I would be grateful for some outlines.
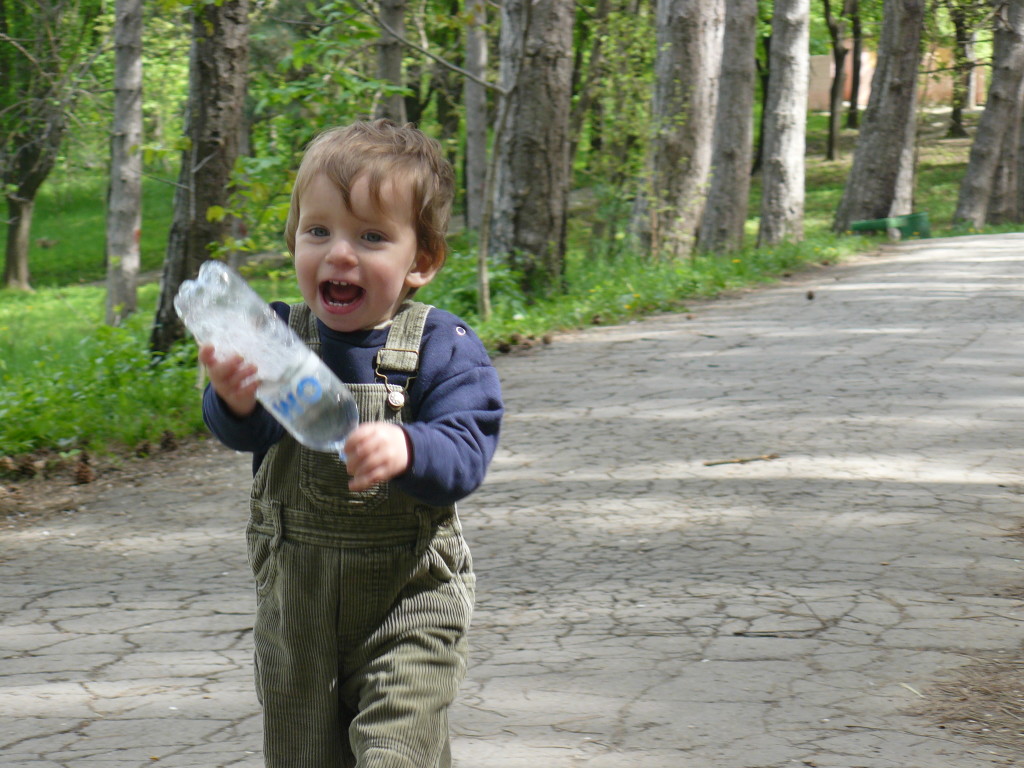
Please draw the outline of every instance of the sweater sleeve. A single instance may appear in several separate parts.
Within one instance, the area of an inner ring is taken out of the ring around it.
[[[285,432],[284,428],[258,403],[255,411],[247,417],[241,418],[234,415],[209,383],[204,391],[202,407],[203,418],[205,423],[215,437],[227,447],[237,451],[254,453],[254,467],[258,467],[259,462],[272,445],[282,438]],[[275,302],[271,305],[282,321],[287,322],[290,310],[288,304],[281,302]]]
[[[420,374],[423,386],[415,420],[403,426],[412,447],[411,465],[405,473],[392,481],[405,492],[426,503],[439,506],[454,503],[476,490],[483,481],[489,464],[497,448],[503,406],[499,379],[481,342],[452,315],[439,312],[454,321],[440,323],[424,341]]]
[[[261,456],[284,435],[284,428],[259,404],[254,412],[247,417],[239,418],[230,411],[226,404],[215,391],[212,386],[208,385],[203,395],[203,418],[211,433],[226,446],[237,451],[250,452]]]

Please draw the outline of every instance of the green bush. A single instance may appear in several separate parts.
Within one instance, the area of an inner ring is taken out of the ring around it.
[[[4,293],[0,308],[0,329],[5,353],[0,365],[0,455],[12,456],[42,450],[70,451],[86,447],[103,454],[137,449],[146,443],[159,441],[165,433],[194,434],[202,428],[196,385],[197,370],[193,345],[184,344],[157,365],[148,352],[148,324],[152,312],[135,316],[124,328],[112,328],[102,324],[102,291],[91,286],[42,293],[29,297]],[[76,306],[92,306],[92,313],[67,311]],[[59,326],[53,319],[67,316],[71,322]]]

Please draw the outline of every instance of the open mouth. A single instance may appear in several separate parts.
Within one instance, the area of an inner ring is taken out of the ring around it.
[[[324,281],[320,287],[321,296],[327,307],[344,308],[353,304],[363,296],[364,291],[360,286],[338,281]]]

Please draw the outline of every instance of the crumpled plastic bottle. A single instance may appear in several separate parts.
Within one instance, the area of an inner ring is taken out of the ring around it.
[[[176,312],[199,343],[213,345],[219,358],[237,354],[256,367],[260,383],[256,393],[257,400],[301,443],[314,450],[336,453],[344,459],[344,442],[359,421],[358,409],[349,389],[249,285],[237,273],[221,262],[211,260],[203,263],[196,280],[183,281],[174,302]]]

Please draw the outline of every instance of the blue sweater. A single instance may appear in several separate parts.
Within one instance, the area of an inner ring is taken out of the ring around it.
[[[413,409],[413,421],[403,425],[412,448],[410,468],[392,481],[405,492],[427,504],[441,506],[452,504],[480,486],[496,449],[503,409],[499,379],[479,338],[458,317],[434,307],[427,316],[421,348],[419,371],[407,390]],[[285,430],[260,404],[252,415],[239,419],[232,414],[210,385],[203,395],[203,418],[213,434],[230,449],[253,453],[254,475],[268,450],[285,435]],[[344,383],[356,384],[379,382],[374,373],[375,354],[386,342],[388,329],[343,333],[333,331],[317,320],[323,360]],[[286,321],[291,307],[276,301],[272,307]],[[405,385],[405,375],[390,374],[390,383]]]

